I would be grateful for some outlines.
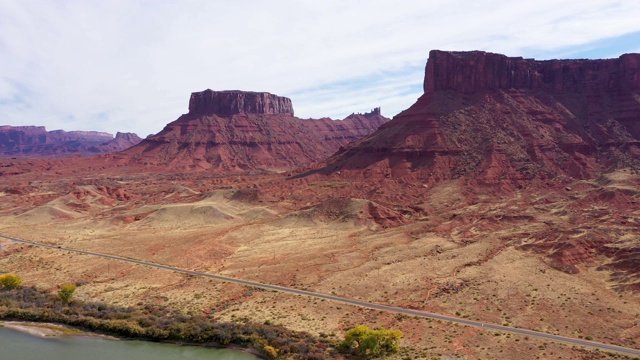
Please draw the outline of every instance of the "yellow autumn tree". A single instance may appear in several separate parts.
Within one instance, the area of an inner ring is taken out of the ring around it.
[[[15,274],[9,273],[0,276],[0,284],[6,289],[11,290],[20,287],[22,283],[22,279],[17,275]]]
[[[345,332],[345,337],[342,343],[342,347],[350,351],[356,352],[360,356],[371,357],[382,356],[399,351],[399,341],[403,334],[400,330],[389,330],[382,327],[373,329],[369,329],[367,326],[359,325]]]

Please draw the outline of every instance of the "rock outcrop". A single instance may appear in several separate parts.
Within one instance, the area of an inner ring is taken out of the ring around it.
[[[546,180],[562,176],[582,179],[591,177],[602,171],[627,167],[640,168],[640,54],[626,54],[617,59],[597,60],[560,60],[538,61],[476,51],[468,52],[452,52],[432,51],[426,67],[425,92],[415,104],[384,125],[375,133],[332,157],[322,172],[329,173],[342,172],[343,176],[388,177],[416,179],[428,184],[464,176],[471,181],[508,186],[519,185],[534,179]]]
[[[294,114],[291,100],[289,98],[277,96],[266,92],[226,91],[215,91],[208,89],[204,91],[192,93],[189,102],[189,114],[228,116],[241,113],[252,114],[281,114],[293,116]]]
[[[142,140],[137,134],[133,133],[128,133],[117,132],[115,138],[112,139],[97,146],[90,148],[90,150],[94,148],[98,150],[93,152],[107,153],[120,151],[131,147],[140,143]]]
[[[480,51],[462,52],[449,52],[434,50],[430,53],[425,73],[424,92],[431,93],[440,90],[454,90],[460,92],[474,92],[484,90],[511,90],[515,89],[526,90],[537,89],[557,93],[572,91],[610,91],[621,92],[640,89],[640,54],[625,54],[616,59],[594,60],[557,60],[539,61]]]
[[[192,170],[213,170],[226,173],[269,170],[274,171],[283,171],[311,165],[327,158],[341,147],[370,134],[389,119],[381,116],[379,111],[368,114],[353,114],[343,120],[333,120],[326,118],[316,120],[295,118],[290,99],[266,93],[206,90],[192,94],[189,103],[189,112],[168,125],[159,133],[144,140],[138,145],[116,156],[118,162]]]
[[[142,141],[137,135],[129,133],[119,133],[115,138],[110,134],[104,132],[86,131],[69,131],[59,130],[47,131],[44,126],[0,126],[0,156],[52,157],[62,157],[74,155],[88,156],[97,154],[123,150]]]

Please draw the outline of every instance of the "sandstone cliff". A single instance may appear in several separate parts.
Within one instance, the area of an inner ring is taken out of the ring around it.
[[[118,155],[119,162],[192,170],[213,170],[221,172],[239,172],[268,170],[281,171],[308,166],[325,159],[340,148],[371,133],[388,120],[379,113],[352,115],[343,120],[335,121],[327,118],[315,120],[311,119],[305,120],[293,116],[293,108],[289,99],[266,93],[206,90],[192,94],[189,103],[189,112],[168,125],[159,133],[143,141],[138,145]]]
[[[189,114],[212,115],[227,116],[241,113],[254,114],[283,114],[293,116],[294,114],[292,104],[289,98],[278,96],[265,92],[225,91],[215,91],[208,89],[204,91],[192,93],[189,103]]]
[[[477,51],[467,52],[452,52],[432,51],[427,62],[423,96],[412,106],[381,127],[377,132],[335,155],[321,172],[348,171],[351,176],[408,178],[433,183],[452,178],[467,177],[470,181],[511,186],[525,183],[533,179],[550,179],[560,176],[591,178],[602,171],[626,167],[640,168],[640,70],[640,54],[626,54],[617,59],[597,60],[561,60],[539,61]]]
[[[479,51],[463,52],[449,52],[434,50],[430,52],[425,72],[424,93],[430,93],[440,90],[455,90],[459,92],[474,92],[482,90],[511,90],[516,89],[527,90],[540,89],[548,92],[561,93],[569,91],[614,91],[619,92],[640,89],[640,58],[638,54],[626,54],[617,59],[593,60],[557,60],[539,61]]]
[[[104,132],[86,131],[70,131],[58,130],[48,131],[42,126],[0,126],[0,156],[57,157],[62,157],[74,155],[90,156],[96,154],[123,150],[142,141],[137,135],[129,133],[119,133],[115,138],[110,134]]]

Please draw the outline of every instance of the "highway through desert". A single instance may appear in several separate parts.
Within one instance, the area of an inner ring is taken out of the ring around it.
[[[113,255],[93,252],[77,249],[47,244],[33,241],[14,238],[0,234],[2,238],[18,243],[93,256],[147,266],[195,276],[205,277],[227,282],[286,293],[311,297],[378,310],[455,323],[471,326],[493,331],[497,331],[534,337],[556,342],[560,342],[572,345],[588,347],[606,351],[610,351],[633,356],[640,356],[640,349],[634,349],[608,344],[550,334],[537,331],[488,323],[416,310],[390,306],[340,297],[336,296],[274,285],[239,279],[180,268]]]

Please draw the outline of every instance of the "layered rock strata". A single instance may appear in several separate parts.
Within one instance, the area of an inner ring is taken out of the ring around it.
[[[540,89],[548,92],[589,91],[611,91],[622,92],[640,89],[640,54],[625,54],[616,59],[592,60],[555,60],[539,61],[480,51],[460,52],[449,52],[434,50],[430,52],[425,72],[424,85],[424,93],[432,93],[439,90],[454,90],[460,92],[474,92],[482,90],[509,90],[516,89],[527,90]]]
[[[353,176],[411,178],[430,183],[462,177],[475,181],[505,185],[523,184],[533,179],[550,179],[558,177],[590,178],[602,171],[627,167],[640,168],[640,54],[626,54],[617,59],[595,60],[559,60],[539,61],[477,51],[467,52],[446,52],[433,50],[427,63],[423,96],[412,106],[356,145],[334,156],[322,172],[352,171]]]
[[[132,163],[181,169],[217,171],[222,173],[256,171],[283,171],[311,165],[325,159],[342,147],[371,133],[390,119],[381,116],[379,111],[368,114],[353,114],[343,120],[319,119],[302,119],[294,117],[290,99],[266,93],[206,90],[192,94],[189,103],[189,112],[168,125],[159,133],[144,140],[141,144],[118,155],[119,161]]]
[[[291,100],[289,98],[277,96],[266,92],[226,91],[215,91],[208,89],[204,91],[192,93],[189,102],[189,114],[227,116],[241,113],[252,114],[283,114],[293,116],[294,114]]]

